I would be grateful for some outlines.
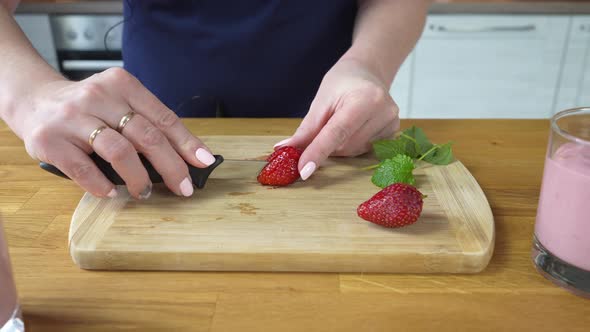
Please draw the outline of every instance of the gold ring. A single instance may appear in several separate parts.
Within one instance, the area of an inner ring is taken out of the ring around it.
[[[97,135],[101,133],[101,132],[108,127],[105,126],[101,126],[97,128],[90,134],[88,141],[89,145],[92,146],[95,139],[96,139]]]
[[[121,133],[123,129],[135,114],[135,112],[131,111],[129,112],[121,118],[117,127],[117,131]]]

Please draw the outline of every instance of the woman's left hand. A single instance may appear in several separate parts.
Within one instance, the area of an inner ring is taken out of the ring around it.
[[[382,82],[364,66],[355,60],[340,60],[325,76],[306,116],[292,137],[278,143],[275,147],[287,145],[305,148],[299,162],[299,168],[302,180],[307,180],[320,164],[330,156],[356,156],[369,151],[373,141],[390,137],[399,129],[398,108],[388,92],[389,83]]]

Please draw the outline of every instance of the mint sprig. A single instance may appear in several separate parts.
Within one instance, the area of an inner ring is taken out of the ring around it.
[[[375,171],[371,180],[376,186],[384,188],[394,183],[406,183],[412,185],[416,183],[412,172],[415,167],[412,159],[406,155],[399,154],[394,157],[383,161]]]
[[[373,143],[373,148],[376,156],[382,163],[364,168],[366,169],[376,169],[372,178],[372,182],[376,185],[383,188],[391,184],[401,182],[414,185],[415,181],[412,172],[415,168],[414,160],[422,160],[429,163],[437,165],[446,165],[452,162],[454,158],[452,151],[452,142],[448,142],[442,145],[434,144],[429,140],[423,130],[414,126],[403,131],[397,139],[380,140]]]
[[[400,135],[403,140],[404,139],[411,141],[413,143],[407,145],[406,154],[412,158],[418,158],[425,153],[431,149],[433,145],[428,139],[423,130],[414,126],[405,130]]]
[[[451,163],[454,159],[452,151],[452,142],[449,142],[442,145],[434,145],[431,150],[423,154],[419,159],[423,160],[432,164],[439,165],[446,165]]]
[[[381,161],[392,158],[399,154],[406,154],[407,146],[410,142],[406,139],[400,137],[399,139],[391,140],[382,140],[373,142],[373,147],[376,157]]]

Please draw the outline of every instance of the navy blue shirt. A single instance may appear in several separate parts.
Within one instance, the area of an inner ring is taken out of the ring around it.
[[[324,75],[351,45],[353,28],[357,9],[356,0],[204,0],[200,1],[160,0],[125,0],[124,5],[125,21],[123,43],[123,57],[126,68],[169,107],[183,117],[209,117],[217,115],[232,117],[301,117],[306,114]],[[219,102],[222,107],[218,112],[212,105]]]

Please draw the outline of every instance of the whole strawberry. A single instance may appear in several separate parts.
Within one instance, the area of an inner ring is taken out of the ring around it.
[[[357,212],[358,216],[373,223],[386,227],[392,228],[401,227],[412,224],[417,221],[421,213],[423,205],[423,195],[414,187],[410,185],[402,183],[395,183],[383,189],[358,207]]]
[[[300,176],[298,169],[298,164],[302,151],[294,147],[288,146],[284,146],[274,151],[267,160],[268,164],[262,169],[257,178],[258,182],[264,185],[281,186],[286,186],[296,181]]]

